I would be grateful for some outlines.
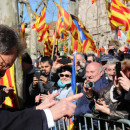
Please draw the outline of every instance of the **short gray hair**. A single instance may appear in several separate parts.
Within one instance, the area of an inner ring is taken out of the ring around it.
[[[107,61],[107,67],[110,65],[117,64],[115,63],[120,61],[119,60],[118,61],[115,57],[114,59],[111,59]]]
[[[84,54],[81,52],[76,52],[76,55],[81,55],[81,56],[84,61],[85,57]]]

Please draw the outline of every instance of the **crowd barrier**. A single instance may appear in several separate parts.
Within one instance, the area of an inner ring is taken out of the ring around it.
[[[91,114],[88,113],[83,116],[78,116],[74,118],[78,119],[78,120],[76,123],[74,120],[74,128],[72,129],[72,127],[71,129],[72,125],[69,121],[69,120],[66,121],[60,120],[55,123],[55,127],[50,130],[53,130],[130,130],[130,120],[125,119],[113,120],[108,120],[100,118],[96,118]],[[97,125],[95,129],[94,122],[96,119]]]

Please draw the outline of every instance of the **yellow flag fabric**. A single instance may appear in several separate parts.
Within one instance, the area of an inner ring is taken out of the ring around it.
[[[127,36],[127,40],[126,40],[129,44],[130,42],[130,29],[127,33],[126,38]]]
[[[25,40],[25,23],[23,22],[20,29],[20,33],[21,37]]]
[[[122,30],[127,31],[130,29],[130,9],[118,0],[112,0],[111,11],[111,22],[114,26],[119,27],[119,26],[123,26]]]
[[[19,105],[18,100],[16,87],[15,82],[14,65],[12,67],[7,70],[4,76],[5,77],[0,78],[0,85],[3,85],[7,87],[12,87],[14,90],[14,92],[10,94],[8,94],[10,95],[6,97],[4,102],[3,102],[2,106],[4,109],[11,108],[19,108]]]

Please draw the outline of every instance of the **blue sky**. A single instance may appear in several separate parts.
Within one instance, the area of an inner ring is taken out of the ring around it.
[[[57,16],[58,10],[54,3],[53,4],[53,0],[49,0],[48,3],[46,14],[46,18],[45,19],[47,23],[49,23],[53,21],[56,21],[57,20]],[[30,21],[30,19],[27,12],[25,5],[24,4],[23,13],[23,20],[25,23],[29,21]],[[38,1],[40,0],[29,0],[30,3],[33,11],[35,11],[36,8],[39,2]],[[68,0],[61,0],[61,5],[67,12],[68,10]],[[41,12],[43,4],[42,6],[41,4],[41,8],[40,6],[37,12],[38,15],[40,12]],[[58,3],[59,3],[59,0],[54,0]],[[18,6],[20,9],[20,4]]]

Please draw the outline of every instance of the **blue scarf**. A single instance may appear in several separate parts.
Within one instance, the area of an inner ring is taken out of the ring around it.
[[[68,83],[63,84],[60,79],[59,79],[57,83],[60,88],[66,87],[65,86],[66,84],[70,84],[71,82],[72,81],[66,82]]]

